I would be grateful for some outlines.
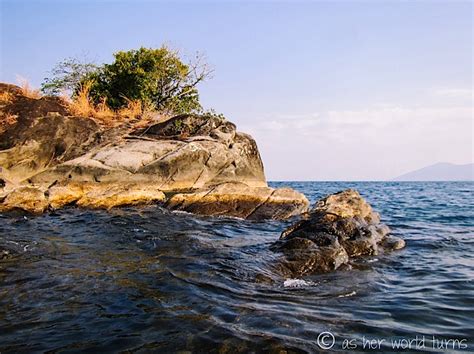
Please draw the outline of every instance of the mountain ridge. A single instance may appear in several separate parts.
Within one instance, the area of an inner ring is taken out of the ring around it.
[[[434,164],[412,171],[403,174],[391,180],[394,181],[474,181],[474,163],[462,164],[456,164],[444,162]]]

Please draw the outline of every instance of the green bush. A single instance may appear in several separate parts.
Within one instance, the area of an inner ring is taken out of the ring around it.
[[[97,104],[105,101],[108,106],[113,109],[119,109],[127,105],[129,101],[139,100],[145,104],[151,103],[158,110],[176,114],[198,112],[202,110],[197,89],[197,85],[208,77],[211,73],[206,64],[201,62],[201,58],[197,56],[194,62],[186,64],[181,60],[177,52],[171,50],[166,47],[155,49],[143,47],[137,50],[121,51],[114,54],[115,59],[113,63],[100,66],[86,72],[76,84],[74,91],[78,92],[82,83],[90,82],[90,98]],[[56,83],[55,89],[60,90],[57,86],[61,86],[61,81],[56,77],[45,80],[47,84]]]

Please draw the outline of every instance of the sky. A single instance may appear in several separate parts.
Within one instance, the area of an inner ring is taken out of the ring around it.
[[[235,123],[239,130],[251,134],[256,140],[264,163],[267,180],[388,180],[409,171],[440,162],[464,164],[473,162],[473,3],[469,1],[253,1],[78,1],[43,1],[1,0],[0,81],[15,82],[19,74],[38,87],[56,62],[68,57],[86,58],[97,63],[111,62],[115,51],[167,45],[180,51],[185,59],[200,51],[214,70],[213,78],[200,86],[201,100],[205,108],[213,108]]]

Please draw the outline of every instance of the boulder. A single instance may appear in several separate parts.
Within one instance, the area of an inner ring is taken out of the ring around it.
[[[41,189],[33,187],[26,186],[13,189],[5,198],[2,204],[0,204],[0,212],[18,209],[26,211],[32,213],[41,213],[45,211],[48,207],[48,202],[44,192]]]
[[[74,158],[80,156],[97,144],[100,138],[97,133],[100,129],[93,119],[76,117],[48,116],[37,119],[29,129],[28,134],[24,132],[16,145],[8,149],[0,151],[0,178],[5,178],[15,182],[21,182],[27,180],[31,177],[60,163]]]
[[[30,130],[34,124],[36,124],[38,118],[50,115],[55,115],[66,116],[70,114],[66,103],[61,98],[48,96],[37,98],[28,97],[24,95],[21,88],[15,85],[0,83],[0,94],[10,96],[6,102],[0,102],[0,120],[6,116],[14,117],[14,122],[0,130],[0,149],[8,149],[29,139],[32,135]]]
[[[253,220],[270,219],[284,219],[301,213],[307,210],[309,203],[306,197],[300,193],[288,188],[273,189],[268,187],[250,187],[246,184],[234,182],[235,183],[225,183],[206,189],[198,190],[192,193],[181,193],[175,194],[166,202],[165,207],[174,210],[184,211],[200,215],[217,216],[223,215]]]
[[[212,139],[224,142],[231,143],[236,134],[236,125],[219,116],[206,114],[202,115],[192,114],[183,114],[171,118],[167,120],[133,132],[132,135],[153,137],[159,139],[186,140],[195,137],[209,137]]]
[[[354,190],[346,190],[326,197],[317,202],[310,212],[305,215],[303,219],[284,231],[279,240],[272,248],[276,251],[282,253],[283,257],[277,268],[284,273],[296,276],[317,272],[326,272],[338,269],[342,265],[349,263],[353,258],[365,255],[376,255],[384,251],[404,248],[405,243],[402,239],[389,235],[390,229],[385,225],[381,223],[379,214],[373,211],[370,205]]]
[[[36,175],[30,179],[33,183],[44,184],[52,181],[124,183],[129,182],[154,184],[163,191],[187,190],[202,188],[225,182],[241,182],[253,187],[267,187],[263,166],[255,141],[248,135],[236,132],[233,124],[224,120],[202,116],[189,115],[187,121],[183,116],[178,120],[174,118],[166,122],[151,126],[148,131],[123,139],[117,139],[114,143],[93,150],[77,158],[65,162]],[[179,136],[175,127],[177,121],[184,121],[177,126],[182,129]]]

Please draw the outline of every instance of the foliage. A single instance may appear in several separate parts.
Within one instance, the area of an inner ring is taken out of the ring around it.
[[[77,116],[94,118],[98,123],[104,126],[112,127],[125,121],[133,122],[133,127],[139,128],[143,125],[148,125],[155,121],[163,118],[163,116],[156,113],[153,107],[138,100],[127,100],[127,105],[117,110],[112,110],[107,103],[106,98],[102,98],[100,102],[96,104],[91,100],[90,95],[91,82],[87,81],[75,92],[73,99],[66,99],[69,109],[72,114]]]
[[[110,64],[106,64],[99,66],[93,64],[80,62],[76,59],[67,59],[59,63],[52,71],[52,76],[45,79],[42,85],[42,92],[57,95],[65,91],[69,92],[74,99],[86,85],[89,96],[95,106],[105,101],[112,110],[119,110],[129,106],[131,102],[140,102],[145,107],[153,106],[155,110],[170,114],[176,114],[198,112],[202,110],[199,100],[197,85],[210,76],[211,71],[203,61],[201,56],[197,55],[194,60],[186,64],[181,60],[177,51],[173,51],[164,46],[158,49],[147,48],[143,47],[137,50],[121,51],[114,54],[114,61]]]
[[[216,119],[224,120],[226,119],[223,113],[217,113],[214,109],[210,108],[212,109],[207,110],[204,112],[203,113],[204,116],[218,118]]]
[[[62,93],[65,91],[71,94],[79,90],[81,85],[85,78],[98,70],[98,66],[94,64],[79,60],[75,58],[68,58],[58,63],[51,71],[52,76],[44,79],[41,88],[42,92],[49,95],[57,95]]]
[[[174,114],[187,113],[201,110],[198,92],[196,86],[208,77],[210,72],[207,66],[201,62],[201,58],[197,56],[194,62],[186,64],[181,61],[177,52],[164,47],[158,49],[142,48],[137,50],[121,51],[114,54],[115,60],[112,64],[106,64],[87,78],[92,81],[91,93],[92,97],[96,102],[105,96],[110,107],[117,109],[126,105],[129,100],[139,100],[145,103],[151,102],[157,110],[173,112]]]

